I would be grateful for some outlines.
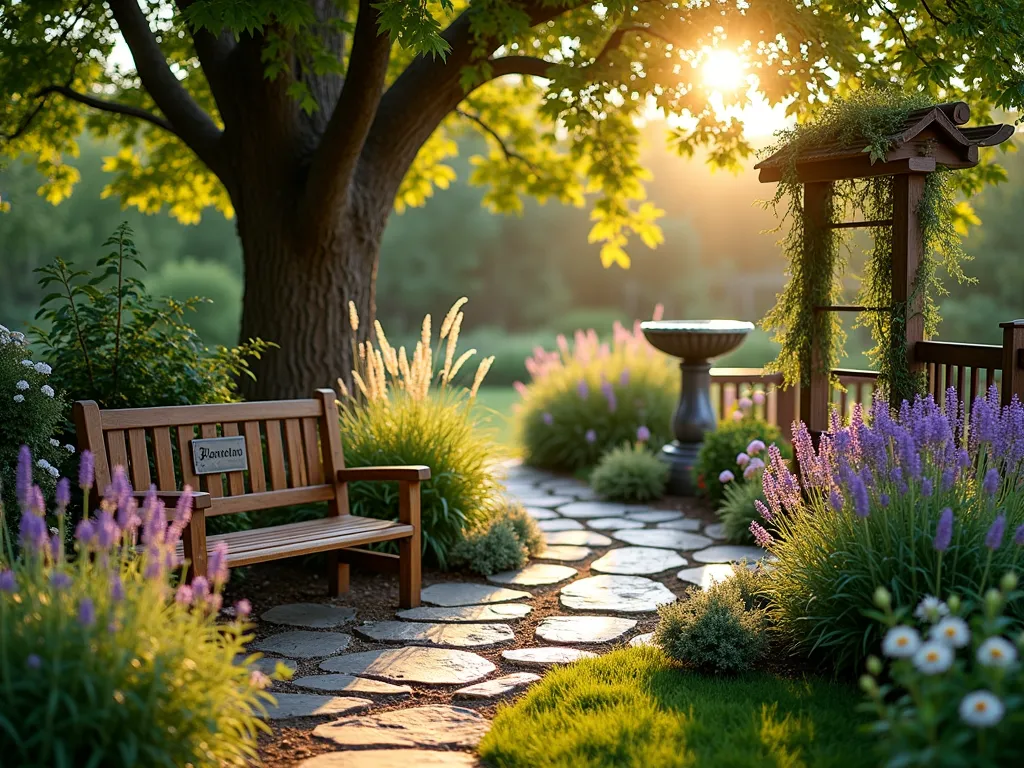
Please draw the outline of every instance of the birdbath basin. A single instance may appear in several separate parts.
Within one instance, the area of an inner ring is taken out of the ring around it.
[[[679,403],[673,417],[672,430],[676,439],[662,448],[661,457],[671,468],[668,491],[672,495],[691,496],[696,494],[696,487],[693,468],[705,434],[716,429],[717,421],[710,394],[710,376],[711,360],[737,348],[754,327],[752,323],[732,320],[644,321],[641,328],[648,342],[657,349],[680,360],[681,378],[681,393]]]

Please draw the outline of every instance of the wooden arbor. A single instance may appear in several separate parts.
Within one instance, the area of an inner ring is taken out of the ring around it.
[[[892,227],[892,297],[894,305],[907,305],[905,334],[892,342],[904,344],[911,373],[921,372],[923,364],[914,354],[916,345],[924,340],[923,291],[913,291],[918,268],[925,254],[918,207],[924,191],[926,175],[942,168],[959,169],[977,166],[980,146],[995,146],[1010,138],[1014,129],[1009,125],[992,125],[964,128],[971,115],[967,103],[955,102],[911,111],[901,130],[890,137],[885,157],[872,163],[864,142],[849,144],[832,143],[805,150],[795,157],[785,147],[756,165],[761,183],[780,181],[793,165],[803,189],[805,242],[829,228]],[[893,176],[893,205],[892,218],[872,221],[830,222],[826,216],[835,181]],[[832,385],[830,372],[814,351],[811,360],[801,363],[809,366],[809,375],[802,374],[799,395],[799,416],[814,434],[827,429]],[[883,309],[854,306],[814,306],[814,312],[858,312]]]

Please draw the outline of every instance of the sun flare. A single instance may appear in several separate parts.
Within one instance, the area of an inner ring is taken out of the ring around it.
[[[737,54],[731,51],[719,49],[707,49],[701,68],[703,81],[707,87],[719,93],[735,91],[744,84],[746,77],[746,62]]]

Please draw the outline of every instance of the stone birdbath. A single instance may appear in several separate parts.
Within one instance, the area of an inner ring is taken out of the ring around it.
[[[723,355],[738,347],[754,327],[752,323],[732,320],[644,321],[641,328],[648,342],[657,349],[667,354],[681,359],[681,396],[673,418],[672,429],[676,439],[662,448],[661,457],[671,468],[668,491],[671,495],[688,496],[696,495],[696,486],[693,470],[705,433],[716,430],[717,420],[710,394],[710,372],[712,359]]]

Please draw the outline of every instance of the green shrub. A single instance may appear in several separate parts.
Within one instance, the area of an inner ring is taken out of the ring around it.
[[[452,549],[452,564],[486,576],[502,571],[519,569],[525,565],[531,555],[537,555],[543,548],[542,534],[536,524],[520,505],[508,503],[501,506],[491,518],[467,533],[465,538]]]
[[[671,658],[705,672],[724,673],[751,672],[767,648],[765,611],[746,607],[740,587],[731,580],[714,583],[704,590],[694,587],[687,590],[686,599],[660,608],[654,640]]]
[[[32,329],[53,369],[53,385],[65,390],[72,399],[95,399],[103,409],[225,402],[236,400],[236,378],[250,374],[246,358],[257,357],[272,345],[256,339],[235,348],[208,349],[184,319],[186,312],[194,310],[204,300],[196,298],[181,302],[169,298],[158,300],[149,295],[141,281],[125,274],[129,263],[144,268],[133,243],[131,229],[124,223],[103,245],[113,249],[97,261],[99,277],[91,279],[89,274],[58,258],[54,264],[37,270],[42,275],[39,284],[48,291],[36,316],[47,326]]]
[[[183,574],[173,555],[188,515],[187,504],[177,511],[169,528],[161,505],[153,499],[135,513],[126,502],[130,488],[121,469],[116,475],[103,509],[80,523],[75,536],[75,558],[67,560],[62,547],[53,548],[42,508],[35,503],[21,514],[21,554],[15,559],[9,542],[0,540],[0,749],[4,764],[24,766],[202,766],[249,765],[257,758],[256,735],[270,730],[259,718],[273,698],[264,691],[268,677],[234,661],[251,638],[247,604],[236,605],[236,620],[219,623],[220,589],[227,577],[225,548],[214,549],[209,558],[209,577],[172,590],[170,580]],[[70,489],[66,479],[57,487],[58,519],[62,527]],[[92,482],[86,469],[81,480],[84,492]]]
[[[737,467],[737,457],[746,452],[752,441],[759,440],[766,445],[777,444],[784,457],[792,457],[791,447],[782,438],[782,433],[777,426],[753,415],[749,409],[742,410],[736,409],[731,416],[720,423],[715,431],[705,435],[694,469],[698,488],[716,507],[723,500],[726,483],[720,480],[721,474],[727,470],[732,477],[730,483],[742,484],[746,482],[742,468]],[[733,417],[740,413],[739,419]]]
[[[353,359],[364,361],[360,369],[353,372],[356,389],[354,393],[339,379],[343,397],[339,423],[348,467],[420,464],[430,467],[431,478],[421,483],[422,544],[427,562],[446,569],[452,548],[462,540],[466,532],[488,521],[502,488],[490,469],[499,452],[491,431],[472,408],[475,395],[493,359],[483,359],[470,389],[450,385],[471,353],[454,357],[463,315],[459,310],[464,300],[458,301],[441,326],[439,343],[447,343],[442,366],[435,372],[431,347],[430,315],[425,318],[422,335],[409,362],[404,348],[394,350],[379,323],[375,324],[378,349],[363,341]],[[398,519],[398,483],[358,482],[349,485],[349,501],[353,514],[389,519]],[[351,324],[358,331],[358,318],[350,305]]]
[[[631,333],[617,324],[611,343],[601,343],[594,332],[577,332],[572,345],[563,337],[559,337],[558,351],[539,351],[526,363],[532,377],[530,383],[520,389],[523,400],[517,418],[517,427],[524,460],[529,465],[572,472],[593,467],[603,454],[615,447],[636,440],[640,427],[647,433],[650,447],[655,451],[671,439],[670,425],[678,397],[678,374],[668,358],[648,345],[637,325]]]
[[[600,460],[590,478],[590,484],[599,495],[610,500],[624,502],[643,502],[663,497],[668,478],[670,468],[642,444],[621,446],[608,451]]]
[[[723,501],[716,511],[724,527],[727,539],[730,543],[751,545],[755,543],[750,527],[752,522],[767,525],[755,505],[755,500],[765,504],[763,489],[758,481],[739,483],[731,482],[725,485]]]

